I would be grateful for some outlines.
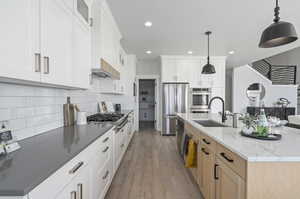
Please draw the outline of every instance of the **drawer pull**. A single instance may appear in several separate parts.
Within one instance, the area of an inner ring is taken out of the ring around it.
[[[217,176],[217,167],[220,165],[216,164],[214,166],[214,179],[217,180],[220,178]]]
[[[82,162],[80,162],[72,168],[69,172],[69,174],[73,174],[76,173],[77,170],[82,166],[83,166],[84,162],[80,161]]]
[[[35,72],[41,72],[41,54],[39,53],[35,53]]]
[[[203,150],[201,151],[207,155],[211,154],[210,153],[206,151],[205,152],[205,148],[200,149]]]
[[[77,185],[78,197],[78,199],[82,199],[83,197],[83,183],[82,185],[81,183]]]
[[[108,177],[109,173],[109,171],[106,171],[105,175],[101,178],[104,180]]]
[[[212,144],[209,142],[204,138],[201,140],[204,140],[202,141],[208,145]]]
[[[229,162],[231,163],[235,161],[234,160],[227,157],[225,153],[223,152],[219,154],[221,155],[221,156]]]
[[[109,137],[108,137],[104,139],[103,142],[104,143],[108,141],[109,139]]]
[[[71,194],[71,199],[77,199],[76,191],[72,191]]]
[[[108,151],[109,147],[107,146],[102,152],[104,153]]]

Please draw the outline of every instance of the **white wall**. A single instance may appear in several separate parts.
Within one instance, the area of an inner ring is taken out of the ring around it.
[[[246,64],[245,66],[234,68],[233,73],[233,112],[241,113],[245,113],[248,105],[249,107],[249,102],[248,98],[246,94],[247,89],[251,84],[255,83],[259,83],[263,84],[266,90],[266,94],[263,100],[265,106],[272,106],[276,102],[278,98],[283,97],[287,98],[291,103],[290,107],[297,107],[297,86],[291,85],[272,85],[272,82],[263,76],[255,70]]]

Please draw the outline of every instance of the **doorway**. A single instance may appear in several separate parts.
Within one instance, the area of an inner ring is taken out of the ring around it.
[[[139,127],[140,131],[146,131],[155,129],[156,124],[156,80],[154,79],[139,79],[138,101],[139,105]]]

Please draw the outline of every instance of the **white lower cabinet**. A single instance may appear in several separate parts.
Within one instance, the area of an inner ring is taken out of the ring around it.
[[[27,199],[104,199],[105,196],[111,184],[113,178],[118,168],[130,142],[133,136],[133,113],[131,113],[128,118],[128,122],[118,132],[113,128],[103,135],[84,150],[49,177],[29,193]]]
[[[88,171],[88,167],[85,167],[72,181],[59,195],[54,199],[89,199],[90,197],[90,191],[89,184],[90,186]]]

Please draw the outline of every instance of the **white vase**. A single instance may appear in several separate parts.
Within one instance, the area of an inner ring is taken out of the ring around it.
[[[248,135],[252,134],[254,132],[254,128],[253,127],[249,127],[249,128],[245,126],[242,128],[242,132]]]

